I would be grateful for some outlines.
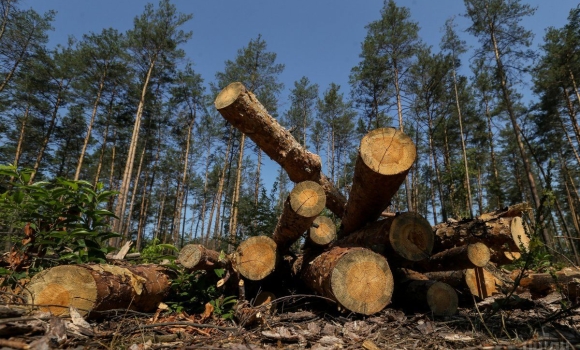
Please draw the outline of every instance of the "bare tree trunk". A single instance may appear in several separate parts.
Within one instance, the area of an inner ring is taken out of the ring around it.
[[[577,100],[577,102],[580,106],[580,93],[577,86],[575,79],[575,77],[571,69],[568,66],[568,70],[569,74]],[[575,128],[579,128],[577,124]]]
[[[127,222],[125,223],[124,234],[124,238],[127,240],[129,237],[129,230],[131,225],[132,217],[132,213],[135,199],[138,188],[139,180],[141,175],[141,171],[144,158],[146,149],[146,144],[144,144],[143,149],[141,154],[137,171],[134,178],[132,191]]]
[[[254,207],[258,206],[260,187],[260,175],[262,156],[262,152],[260,148],[258,148],[257,155],[257,165],[255,182],[254,197]]]
[[[51,137],[54,129],[56,125],[56,120],[58,116],[58,111],[62,102],[62,98],[61,94],[64,88],[63,81],[59,81],[59,89],[56,102],[54,104],[50,122],[46,133],[44,137],[33,168],[33,171],[30,177],[28,184],[32,184],[36,174],[39,168],[45,152]]]
[[[467,197],[466,201],[467,207],[469,211],[470,219],[473,218],[472,196],[471,191],[468,162],[466,152],[465,139],[462,124],[462,115],[460,105],[456,78],[455,65],[452,70],[453,79],[456,105],[458,116],[460,131],[461,144],[462,148],[463,155],[463,159],[465,174],[465,182],[467,193]]]
[[[158,218],[156,228],[154,234],[154,240],[159,237],[164,209],[166,200],[167,185],[165,186],[166,190],[164,191],[163,192],[162,199],[159,210],[158,214]]]
[[[436,175],[437,187],[440,201],[441,209],[442,220],[444,223],[447,219],[447,212],[445,206],[443,193],[442,182],[440,174],[438,165],[436,152],[435,148],[433,144],[433,132],[434,134],[431,115],[429,118],[429,136],[428,134],[429,140],[429,146],[431,158],[433,161],[433,169]],[[434,218],[434,223],[437,223],[436,215],[434,210],[435,220]]]
[[[117,90],[116,91],[117,85],[114,86],[111,97],[107,111],[107,121],[103,135],[103,142],[99,158],[99,164],[98,162],[94,183],[94,188],[99,181],[105,152],[108,138],[108,133],[111,122],[111,118],[114,100]],[[114,135],[116,135],[116,129],[115,127]]]
[[[489,108],[489,102],[486,97],[484,97],[487,120],[488,132],[488,136],[490,147],[490,154],[492,169],[494,179],[494,183],[497,187],[499,184],[499,176],[494,148],[494,139],[492,131],[491,122],[491,114]],[[503,199],[501,193],[498,193],[497,202],[497,208],[503,208]]]
[[[404,126],[403,119],[403,115],[401,97],[399,78],[399,74],[398,67],[396,62],[394,62],[394,80],[396,96],[397,108],[399,124],[399,130],[403,132],[404,131],[403,124]],[[408,178],[406,178],[405,181],[406,198],[407,202],[407,207],[408,211],[414,211],[412,200],[412,193],[410,183]]]
[[[512,123],[517,144],[524,167],[533,202],[536,210],[541,210],[541,203],[534,178],[528,158],[525,152],[524,147],[520,133],[521,133],[513,107],[503,65],[495,35],[492,27],[491,38],[494,50],[495,57],[499,75],[501,89],[508,114]],[[550,247],[554,246],[552,240],[547,231],[543,228],[542,233],[545,244]],[[540,223],[543,218],[543,214],[539,212]]]
[[[232,242],[235,241],[237,226],[237,219],[238,213],[239,199],[241,187],[241,178],[243,158],[244,152],[245,139],[245,135],[246,134],[242,133],[240,143],[239,153],[238,156],[236,174],[236,181],[234,186],[234,190],[231,207],[230,234],[230,238]]]
[[[558,112],[558,119],[560,122],[562,129],[566,136],[567,141],[575,156],[578,165],[580,165],[580,157],[572,140],[564,123],[560,114]]]
[[[444,125],[444,163],[446,171],[450,173],[452,172],[451,166],[450,155],[449,142],[448,138],[447,125]],[[452,181],[449,186],[449,200],[451,208],[452,214],[457,218],[460,216],[458,212],[455,204],[454,197],[455,187]]]
[[[576,117],[576,111],[575,111],[569,96],[568,94],[568,90],[565,88],[563,88],[563,94],[566,101],[566,103],[573,130],[576,137],[576,141],[580,144],[580,127],[578,124]]]
[[[28,28],[28,32],[23,33],[21,32],[19,33],[23,42],[22,48],[12,66],[0,84],[0,93],[3,91],[14,76],[19,65],[23,62],[27,52],[28,47],[37,28],[36,26],[32,26],[34,27]],[[5,30],[6,22],[4,22],[1,30],[2,30],[0,38],[3,36]],[[5,13],[7,17],[8,6]],[[23,39],[22,36],[26,36]]]
[[[194,123],[196,115],[195,111],[194,111],[188,124],[188,132],[186,141],[186,145],[184,153],[184,163],[182,175],[182,179],[181,184],[185,186],[187,179],[188,165],[190,150],[191,138],[192,130]],[[179,237],[179,224],[181,217],[181,205],[183,201],[184,192],[179,184],[178,185],[176,196],[176,206],[174,212],[174,216],[173,223],[174,229],[173,236],[174,242],[177,242]]]
[[[208,244],[203,239],[203,234],[205,231],[205,215],[207,208],[207,194],[208,180],[210,161],[210,156],[211,148],[208,144],[206,159],[206,164],[205,168],[204,181],[203,196],[200,216],[201,226],[201,243]],[[196,237],[197,235],[197,228],[196,230]]]
[[[106,76],[106,70],[100,79],[99,87],[96,98],[94,102],[90,120],[87,128],[87,132],[85,137],[78,161],[74,177],[75,181],[79,179],[80,173],[82,166],[84,158],[91,136],[91,134],[97,112],[98,107],[103,89],[104,85],[104,81]]]
[[[16,149],[14,161],[14,166],[17,167],[22,153],[22,146],[24,139],[26,124],[28,120],[30,107],[30,104],[28,104],[25,110],[25,113],[22,119],[22,122],[20,130],[19,137]]]
[[[114,230],[119,232],[123,226],[125,218],[125,213],[126,205],[129,189],[136,149],[138,141],[141,121],[144,107],[146,94],[150,79],[156,62],[156,56],[150,63],[142,88],[141,95],[138,106],[128,154],[123,175],[122,184],[119,193],[115,213],[118,219],[115,222]]]

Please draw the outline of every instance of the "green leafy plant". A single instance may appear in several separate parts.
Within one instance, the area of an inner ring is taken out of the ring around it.
[[[14,245],[12,249],[33,257],[36,262],[40,260],[46,261],[49,259],[38,259],[50,256],[51,263],[72,263],[105,262],[106,255],[112,248],[107,247],[107,239],[120,236],[111,231],[109,223],[110,219],[115,217],[113,213],[103,208],[104,204],[117,192],[104,190],[100,182],[94,189],[92,184],[86,181],[72,181],[61,178],[50,181],[42,181],[28,184],[32,171],[27,169],[20,170],[11,165],[0,165],[0,227],[7,229]]]
[[[216,299],[208,301],[213,306],[214,310],[213,312],[218,316],[223,319],[233,319],[234,313],[234,307],[237,302],[236,296],[230,296],[226,297],[220,297]]]
[[[169,244],[161,244],[158,238],[154,238],[141,252],[141,258],[143,262],[148,263],[158,263],[166,259],[172,261],[176,259],[175,255],[166,254],[167,251],[176,252],[179,250],[173,245]]]

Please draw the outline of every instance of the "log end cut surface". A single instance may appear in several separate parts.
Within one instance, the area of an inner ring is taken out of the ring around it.
[[[332,270],[331,285],[334,295],[339,303],[349,310],[363,314],[369,315],[377,312],[381,310],[390,303],[394,287],[393,277],[385,257],[365,249],[356,249],[344,255]]]
[[[302,181],[294,187],[290,194],[290,201],[291,207],[294,211],[296,213],[303,217],[313,217],[319,215],[326,205],[326,196],[324,190],[318,183],[311,181]]]
[[[529,246],[530,239],[527,234],[525,228],[523,221],[521,217],[514,217],[511,221],[510,230],[511,228],[511,234],[513,238],[514,242],[518,248],[525,252],[528,250]]]
[[[479,268],[465,270],[465,281],[471,293],[472,294],[479,297],[479,298],[484,299],[498,292],[496,284],[496,280],[498,282],[492,273],[488,272],[485,268],[477,267]]]
[[[314,221],[317,227],[311,227],[309,231],[309,238],[315,243],[319,245],[324,245],[328,244],[336,239],[336,227],[332,219],[322,216],[318,216]]]
[[[249,238],[240,244],[236,250],[235,261],[236,268],[240,273],[241,275],[250,280],[261,280],[270,274],[274,270],[276,262],[276,251],[277,247],[275,242],[271,238],[263,236],[255,236]]]
[[[238,97],[241,94],[246,90],[243,84],[239,82],[235,82],[230,84],[219,93],[215,101],[215,106],[217,110],[224,108],[232,104]]]
[[[97,297],[97,286],[95,280],[89,270],[85,268],[71,265],[62,265],[44,271],[34,276],[26,287],[28,302],[37,305],[50,305],[52,306],[40,307],[41,311],[49,312],[55,315],[68,315],[69,311],[69,305],[75,307],[81,314],[85,315],[94,308]]]
[[[178,259],[182,266],[186,268],[191,269],[197,266],[200,262],[202,258],[203,254],[204,247],[200,245],[194,244],[188,244],[181,249],[179,253]]]
[[[441,316],[449,316],[453,315],[457,312],[458,304],[458,297],[456,291],[449,285],[445,283],[441,282],[437,282],[430,286],[427,292],[427,302],[431,311],[432,311],[434,315]]]
[[[361,141],[360,148],[360,154],[365,164],[371,169],[377,173],[384,175],[394,175],[404,173],[410,169],[416,158],[416,148],[410,137],[398,130],[393,128],[380,128],[372,131],[365,135]]]
[[[417,213],[407,212],[399,215],[394,219],[389,232],[389,238],[391,245],[396,252],[404,258],[411,261],[419,261],[428,258],[431,254],[434,243],[434,234],[430,223],[423,217]]]
[[[467,248],[467,252],[468,258],[475,266],[479,267],[483,267],[487,265],[491,258],[491,254],[490,249],[483,243],[479,242],[477,243],[469,244]]]

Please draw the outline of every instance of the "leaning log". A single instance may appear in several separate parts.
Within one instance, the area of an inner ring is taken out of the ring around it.
[[[427,272],[425,275],[428,279],[443,282],[462,292],[466,292],[479,298],[484,299],[498,292],[498,286],[502,285],[499,280],[495,278],[493,274],[488,271],[484,268],[479,267],[474,269],[470,269],[453,271]]]
[[[232,265],[235,271],[239,272],[242,276],[250,280],[256,281],[261,280],[268,276],[275,268],[277,260],[277,245],[271,238],[264,236],[253,236],[242,242],[231,256]]]
[[[391,257],[398,256],[410,261],[419,261],[428,258],[431,254],[433,246],[434,238],[430,223],[423,217],[419,214],[411,212],[406,212],[374,222],[359,230],[339,240],[336,244],[340,246],[349,247],[359,246],[368,248],[378,253]]]
[[[448,316],[453,315],[457,312],[458,304],[458,297],[456,291],[449,285],[445,283],[428,279],[425,275],[419,273],[408,269],[400,268],[395,270],[394,274],[397,282],[397,289],[394,294],[394,300],[399,303],[405,308],[414,311],[423,311],[428,310],[436,316]]]
[[[336,301],[344,308],[351,311],[367,315],[373,314],[381,310],[390,303],[393,291],[393,277],[386,259],[382,256],[364,248],[356,247],[335,247],[317,256],[308,263],[301,264],[301,277],[305,284],[318,294]]]
[[[215,101],[215,106],[222,116],[235,127],[244,133],[250,138],[272,159],[283,167],[292,181],[296,183],[309,180],[319,183],[325,191],[327,198],[327,207],[339,217],[343,216],[346,199],[334,186],[330,180],[321,172],[322,165],[319,156],[308,151],[298,143],[288,130],[282,127],[267,111],[252,92],[248,91],[241,82],[233,82],[220,92]]]
[[[390,204],[393,197],[405,179],[416,158],[416,148],[410,137],[395,128],[381,128],[372,131],[365,135],[361,141],[354,171],[353,183],[342,221],[342,227],[338,236],[345,236],[362,227],[367,223],[375,221]]]
[[[115,309],[129,309],[144,312],[153,312],[169,291],[170,285],[170,272],[166,269],[157,265],[146,265],[124,266],[101,264],[93,265],[63,265],[44,270],[33,277],[25,289],[24,294],[28,303],[39,306],[42,311],[50,312],[55,315],[68,315],[70,305],[74,307],[83,315],[95,316],[97,312]]]
[[[425,260],[416,263],[416,267],[421,271],[429,272],[438,271],[444,271],[470,269],[486,266],[490,260],[491,255],[490,250],[486,245],[480,242],[479,242],[452,248],[436,254]]]
[[[273,239],[276,244],[279,251],[284,252],[307,231],[324,208],[326,203],[326,197],[323,189],[318,183],[311,181],[304,181],[295,185],[285,202],[283,210],[273,234]]]
[[[223,268],[229,266],[229,259],[225,254],[212,250],[206,248],[202,245],[196,244],[188,244],[181,249],[177,261],[187,269],[192,271],[201,270],[209,270]]]
[[[527,273],[519,280],[518,291],[529,290],[533,298],[543,297],[553,292],[560,292],[566,296],[571,300],[575,301],[580,295],[578,288],[580,284],[580,269],[576,268],[563,268],[565,269],[551,273]],[[516,270],[510,277],[515,281],[518,274]]]
[[[529,245],[530,240],[526,232],[525,226],[522,217],[503,217],[495,218],[485,221],[477,219],[457,221],[449,221],[445,223],[439,224],[433,227],[436,237],[434,251],[438,252],[450,248],[476,242],[483,242],[490,248],[499,251],[518,251],[521,249],[527,250]]]
[[[323,216],[318,216],[314,221],[308,232],[308,241],[318,246],[324,246],[332,242],[336,239],[336,226],[333,221],[329,217]]]

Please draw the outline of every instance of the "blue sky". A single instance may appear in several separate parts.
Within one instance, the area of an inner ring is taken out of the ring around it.
[[[305,75],[311,82],[319,84],[321,93],[333,82],[339,84],[346,97],[349,93],[348,78],[350,71],[359,61],[360,45],[366,34],[365,25],[379,18],[383,0],[295,0],[291,1],[269,0],[250,0],[242,1],[220,0],[172,0],[180,12],[193,14],[193,18],[183,29],[193,31],[193,37],[184,48],[197,73],[201,74],[207,83],[214,80],[215,73],[224,69],[224,61],[234,59],[238,50],[260,34],[268,45],[268,50],[278,54],[277,61],[287,66],[280,78],[286,88],[280,97],[280,113],[288,108],[288,93],[294,82]],[[138,0],[21,0],[21,7],[31,7],[41,13],[50,9],[58,11],[54,24],[55,30],[51,35],[51,44],[65,43],[69,34],[78,38],[89,32],[99,32],[104,28],[112,27],[124,32],[131,28],[135,17],[143,12],[146,1]],[[438,51],[445,19],[464,13],[464,5],[462,0],[397,0],[398,5],[408,7],[413,20],[419,23],[421,39]],[[578,1],[566,0],[531,0],[526,2],[538,8],[535,16],[524,21],[523,25],[534,32],[536,45],[541,42],[546,28],[550,26],[562,27],[566,22],[569,11],[578,5]],[[455,19],[460,36],[472,46],[476,46],[477,42],[463,31],[469,26],[468,20],[460,16]],[[264,159],[264,168],[268,172],[278,168],[268,159]],[[268,189],[276,174],[264,177]],[[463,59],[465,67],[470,55],[466,55]],[[532,95],[523,91],[526,99],[531,99]]]

